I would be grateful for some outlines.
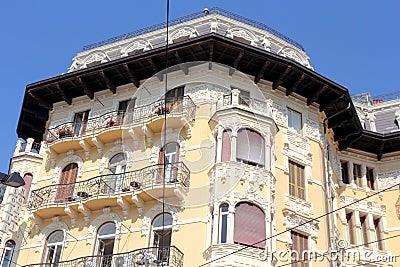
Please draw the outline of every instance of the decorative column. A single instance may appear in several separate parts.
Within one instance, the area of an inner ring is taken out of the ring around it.
[[[27,144],[25,148],[25,152],[30,152],[32,149],[32,147],[34,140],[33,138],[28,138],[27,140]]]
[[[239,98],[240,90],[238,89],[233,89],[231,90],[232,98],[232,105],[234,106],[238,106],[239,104]]]
[[[221,162],[222,154],[222,141],[223,131],[223,127],[218,127],[217,138],[216,155],[216,163],[220,163]]]
[[[361,174],[362,178],[361,183],[362,188],[366,188],[367,186],[367,180],[366,175],[367,169],[365,164],[362,164],[361,167]]]
[[[227,243],[229,244],[233,244],[234,240],[234,221],[235,211],[235,207],[229,204],[228,226],[227,224]]]
[[[16,143],[15,151],[14,152],[14,156],[15,156],[20,153],[20,150],[22,146],[23,142],[21,140],[17,140]]]
[[[236,157],[237,153],[236,154],[237,138],[237,133],[236,131],[232,131],[231,138],[231,151],[230,160],[232,161],[236,161]]]
[[[348,169],[349,181],[352,186],[355,186],[355,184],[353,172],[353,161],[349,161],[348,164],[349,164]]]

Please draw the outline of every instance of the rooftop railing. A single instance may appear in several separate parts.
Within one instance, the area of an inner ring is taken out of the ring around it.
[[[294,40],[274,29],[265,24],[239,15],[225,10],[217,7],[209,8],[209,14],[219,14],[226,17],[233,19],[237,21],[242,22],[268,32],[292,45],[304,51],[304,49],[302,45]],[[166,28],[167,24],[166,21],[162,23],[156,24],[148,27],[107,39],[103,41],[97,42],[83,47],[83,51],[91,50],[96,48],[117,42],[148,33],[158,30]],[[208,15],[203,12],[204,11],[200,11],[195,13],[178,18],[170,20],[168,25],[172,26],[190,21]]]
[[[49,185],[32,191],[28,204],[29,209],[47,208],[47,206],[60,205],[76,201],[84,201],[97,198],[101,196],[108,196],[138,190],[143,190],[160,187],[164,185],[163,178],[165,174],[165,182],[166,186],[181,186],[187,189],[190,185],[190,172],[186,165],[180,161],[176,163],[156,164],[136,170],[119,174],[110,174],[97,176],[87,180],[79,181],[73,183]]]
[[[22,267],[112,267],[135,266],[144,266],[153,267],[160,266],[179,267],[183,267],[183,259],[184,255],[176,246],[170,246],[168,247],[151,247],[138,249],[123,253],[118,253],[110,255],[96,256],[90,256],[82,257],[66,261],[62,261],[55,263],[42,263],[26,265]]]
[[[160,118],[158,117],[167,113],[167,117],[172,116],[187,118],[187,121],[191,121],[195,119],[196,106],[189,96],[184,96],[182,97],[170,98],[159,100],[147,105],[140,106],[128,111],[114,111],[90,118],[86,121],[79,122],[69,122],[57,125],[48,129],[45,141],[50,144],[59,139],[68,138],[81,137],[94,134],[98,130],[114,129],[117,127],[127,125],[144,125]]]

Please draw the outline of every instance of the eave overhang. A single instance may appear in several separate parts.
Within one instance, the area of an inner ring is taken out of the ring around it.
[[[364,131],[358,118],[354,105],[346,88],[307,68],[291,60],[236,40],[211,33],[169,45],[168,53],[164,47],[154,49],[116,60],[51,78],[27,85],[17,129],[18,136],[25,139],[31,137],[37,140],[42,140],[49,111],[56,102],[65,101],[69,106],[74,98],[87,95],[88,99],[93,99],[95,92],[109,89],[114,94],[118,86],[131,83],[136,87],[140,87],[140,82],[154,75],[167,67],[166,62],[171,66],[184,62],[203,61],[215,62],[224,64],[254,77],[254,82],[258,83],[261,79],[271,81],[274,91],[280,86],[284,88],[287,95],[297,93],[307,99],[307,105],[318,103],[321,111],[325,112],[327,118],[333,118],[328,120],[328,127],[333,129],[335,136],[335,141],[339,141],[339,149],[350,147],[375,153],[377,156],[400,150],[400,132],[389,136]],[[340,112],[338,116],[334,115]]]

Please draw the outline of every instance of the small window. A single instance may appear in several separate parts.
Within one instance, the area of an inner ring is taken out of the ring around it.
[[[301,165],[291,161],[289,161],[289,194],[296,197],[301,199],[305,199],[305,183],[304,166]]]
[[[155,217],[152,223],[152,236],[153,240],[152,244],[153,250],[153,254],[156,255],[158,262],[163,263],[162,266],[168,266],[169,256],[169,251],[171,244],[173,219],[171,213],[161,213]]]
[[[98,230],[97,237],[97,243],[96,256],[99,256],[100,258],[99,266],[103,267],[107,267],[111,266],[112,262],[113,253],[115,240],[116,228],[116,226],[114,222],[107,222],[100,226]]]
[[[308,237],[304,235],[294,231],[291,231],[292,249],[292,251],[297,252],[292,255],[292,262],[291,266],[294,267],[305,267],[309,266],[307,261],[305,260],[307,256],[308,246]]]
[[[361,165],[357,164],[353,164],[353,177],[355,182],[358,187],[362,187],[362,180]]]
[[[367,217],[366,215],[364,216],[360,216],[361,232],[360,234],[361,238],[361,245],[365,246],[363,247],[368,247],[368,236],[367,221]]]
[[[368,166],[366,172],[367,186],[372,190],[376,189],[375,188],[374,185],[375,181],[374,176],[374,172],[373,168],[368,168]]]
[[[227,204],[223,204],[220,206],[219,229],[219,243],[227,243],[227,231],[228,221],[229,211],[229,207]]]
[[[5,244],[4,250],[3,251],[1,267],[10,267],[11,263],[12,263],[12,259],[15,247],[15,242],[12,240],[8,240]]]
[[[75,113],[73,125],[73,130],[74,136],[80,136],[84,134],[85,133],[88,121],[90,109],[86,111],[77,113]]]
[[[302,117],[301,113],[298,112],[289,108],[288,109],[288,127],[298,133],[301,133],[302,125]]]
[[[342,182],[345,184],[350,184],[349,178],[348,163],[349,162],[345,162],[341,161],[341,166]]]
[[[346,219],[347,225],[346,223],[346,228],[348,243],[351,244],[355,244],[355,237],[354,228],[355,228],[353,212],[349,212],[347,213],[346,214]]]

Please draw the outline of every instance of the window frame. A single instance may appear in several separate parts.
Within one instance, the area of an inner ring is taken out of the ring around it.
[[[228,234],[229,214],[229,205],[226,203],[224,203],[219,206],[219,222],[218,227],[219,225],[218,234],[218,242],[219,244],[223,244],[227,243],[228,238]],[[226,211],[221,210],[224,208],[228,208],[227,209]],[[225,232],[225,236],[221,235]],[[225,241],[221,241],[224,237]],[[223,224],[224,217],[225,219],[224,223]],[[222,230],[224,229],[225,231]]]
[[[297,260],[296,258],[294,262],[291,262],[291,266],[294,267],[308,267],[309,265],[308,261],[306,261],[303,254],[307,253],[307,255],[307,259],[310,255],[307,252],[309,247],[308,240],[309,242],[309,236],[303,234],[299,232],[291,230],[291,250],[296,252],[298,253],[296,253],[299,258]],[[293,256],[292,252],[290,255]]]
[[[13,259],[12,261],[14,255],[16,244],[16,242],[15,241],[10,239],[5,242],[5,246],[4,246],[2,255],[1,260],[1,267],[10,267],[11,263],[13,263]],[[5,262],[6,258],[6,256],[8,261],[7,263]],[[8,244],[11,244],[11,246],[8,246]],[[8,255],[6,254],[9,253]]]
[[[353,163],[353,180],[357,187],[362,187],[363,185],[362,178],[362,165],[357,163]]]
[[[306,201],[307,199],[306,191],[305,170],[305,166],[294,161],[290,160],[289,161],[289,193],[292,196]]]
[[[288,113],[288,129],[289,129],[299,134],[303,133],[302,132],[303,126],[303,122],[302,113],[297,111],[297,110],[287,107]],[[299,115],[299,119],[300,119],[299,124],[299,128],[298,130],[294,124],[293,125],[294,119],[293,114]]]
[[[342,182],[345,184],[349,185],[351,183],[349,173],[349,162],[347,161],[340,161],[341,167],[341,172]]]
[[[56,230],[51,233],[50,233],[46,239],[46,243],[45,248],[43,262],[44,264],[48,264],[52,265],[57,263],[61,261],[63,249],[64,249],[65,237],[65,232],[62,230]],[[49,244],[48,241],[50,237],[58,231],[62,232],[63,234],[63,240],[61,241],[56,242],[52,243]],[[53,251],[54,253],[53,257],[57,255],[57,251],[59,247],[60,249],[59,253],[59,257],[56,261],[48,262],[49,258],[49,253],[52,252],[48,249],[51,247],[54,247]]]

